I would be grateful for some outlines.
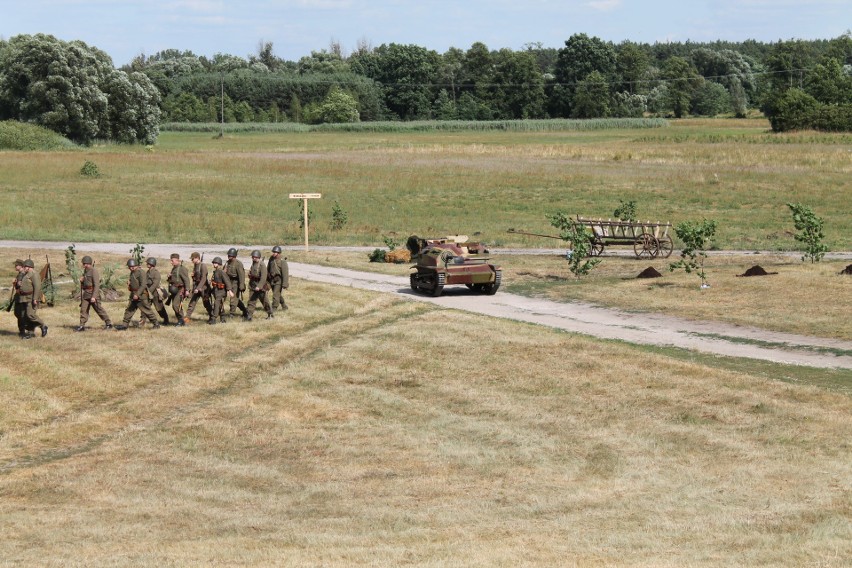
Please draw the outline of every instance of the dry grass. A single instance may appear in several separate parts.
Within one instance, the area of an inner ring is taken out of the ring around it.
[[[22,342],[6,331],[0,376],[0,565],[159,566],[216,565],[346,566],[357,565],[484,566],[847,566],[852,560],[852,421],[849,395],[675,360],[627,346],[604,343],[537,327],[444,310],[364,291],[295,281],[287,300],[292,310],[275,320],[147,331],[72,333],[77,307],[67,301],[45,313],[52,325],[48,338]],[[110,313],[120,313],[124,305],[110,304]]]
[[[495,255],[492,260],[503,268],[503,284],[500,290],[562,301],[582,301],[634,311],[657,312],[698,320],[711,320],[798,334],[852,340],[852,322],[847,314],[852,313],[852,277],[838,274],[850,261],[824,261],[817,264],[803,263],[796,257],[768,254],[737,256],[725,255],[709,256],[705,264],[711,289],[699,290],[700,281],[697,276],[680,271],[672,273],[667,266],[678,258],[675,252],[670,258],[645,261],[633,258],[607,257],[588,275],[578,280],[569,271],[563,255]],[[313,252],[293,251],[288,254],[292,260],[404,276],[408,274],[408,264],[369,263],[365,252]],[[737,277],[756,264],[775,275],[757,277]],[[663,277],[653,279],[636,279],[637,274],[652,265]]]

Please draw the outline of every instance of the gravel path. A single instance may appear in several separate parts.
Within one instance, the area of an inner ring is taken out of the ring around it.
[[[404,299],[429,302],[442,307],[537,324],[592,336],[640,344],[676,347],[725,356],[750,358],[811,367],[852,369],[852,355],[834,355],[826,350],[852,352],[852,342],[777,332],[710,321],[697,322],[660,314],[634,313],[577,302],[563,303],[531,298],[500,292],[493,296],[471,295],[465,287],[448,287],[440,298],[423,297],[410,291],[407,277],[394,276],[300,263],[289,262],[291,275],[296,278],[395,294]],[[192,251],[204,252],[207,259],[217,256],[226,257],[227,245],[146,244],[145,253],[165,259],[170,253],[177,252],[187,259]],[[102,252],[117,254],[128,253],[134,245],[127,243],[76,243],[77,250],[92,253]],[[65,250],[67,243],[36,241],[0,241],[0,247],[8,248]],[[315,250],[346,250],[342,247],[311,247]],[[836,258],[850,258],[852,253],[836,253]],[[265,251],[269,246],[254,245]]]

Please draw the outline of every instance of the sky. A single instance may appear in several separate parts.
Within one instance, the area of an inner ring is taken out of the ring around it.
[[[333,41],[341,46],[345,55],[362,43],[372,47],[390,43],[413,44],[443,53],[452,46],[465,50],[478,41],[493,49],[508,48],[516,51],[531,43],[559,49],[572,34],[583,33],[616,43],[626,40],[649,43],[690,40],[696,42],[720,40],[774,42],[791,39],[833,39],[852,29],[852,0],[420,0],[25,0],[0,0],[0,38],[7,39],[20,34],[46,33],[66,41],[81,40],[110,54],[116,67],[129,63],[135,56],[173,48],[209,57],[219,53],[246,57],[257,53],[261,42],[272,42],[274,55],[293,62],[315,51],[328,50]]]

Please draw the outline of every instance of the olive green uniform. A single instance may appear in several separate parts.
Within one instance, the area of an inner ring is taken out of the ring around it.
[[[244,314],[248,313],[246,307],[242,301],[241,296],[242,292],[245,291],[245,270],[241,262],[235,258],[229,258],[226,262],[224,270],[230,281],[232,291],[234,295],[230,300],[230,315],[234,316],[238,307]]]
[[[26,303],[21,303],[18,301],[20,296],[19,292],[20,284],[26,272],[25,270],[21,270],[17,273],[13,284],[14,294],[11,300],[14,309],[14,313],[17,321],[18,331],[19,336],[24,336],[27,332]]]
[[[137,309],[141,309],[143,291],[145,284],[145,274],[138,268],[130,272],[128,283],[129,299],[128,304],[123,317],[123,325],[129,326],[131,320]]]
[[[150,265],[145,275],[145,281],[140,298],[140,308],[143,324],[146,319],[157,326],[159,325],[157,317],[157,312],[168,324],[168,316],[165,310],[160,297],[159,292],[161,277],[156,267]]]
[[[209,317],[212,313],[212,308],[209,297],[210,293],[210,288],[208,282],[208,267],[202,262],[193,266],[192,281],[192,294],[186,312],[186,320],[190,318],[195,309],[197,302],[201,299],[204,307],[207,311]]]
[[[90,308],[94,309],[95,313],[104,321],[107,326],[112,326],[111,320],[109,315],[103,307],[101,301],[102,296],[100,288],[100,273],[93,267],[84,268],[81,280],[80,326],[83,327],[88,322]]]
[[[267,268],[259,259],[251,265],[249,272],[249,285],[250,295],[247,307],[247,319],[252,318],[256,308],[256,302],[260,300],[263,308],[266,313],[271,316],[273,312],[268,299],[267,294],[269,287],[267,279]]]
[[[209,321],[213,323],[218,316],[223,324],[226,321],[225,316],[225,299],[229,292],[233,291],[230,279],[222,268],[214,268],[212,277],[210,283],[213,306]]]
[[[279,309],[288,309],[282,294],[282,289],[287,289],[289,286],[289,268],[286,258],[279,255],[276,259],[274,256],[269,259],[267,267],[268,279],[272,293],[272,307],[273,311]]]
[[[188,271],[181,263],[173,267],[168,279],[170,301],[178,324],[183,323],[184,315],[182,303],[192,286]]]
[[[24,332],[27,333],[33,330],[37,327],[44,329],[45,324],[38,314],[38,300],[41,296],[41,284],[39,275],[35,271],[29,270],[21,273],[22,277],[19,283],[18,288],[16,304],[16,314],[20,312],[23,322]]]

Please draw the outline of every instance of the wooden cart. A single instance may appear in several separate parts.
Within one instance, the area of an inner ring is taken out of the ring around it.
[[[576,221],[590,231],[591,256],[597,256],[603,253],[605,246],[622,245],[632,245],[637,259],[661,257],[667,258],[672,254],[673,244],[669,232],[672,227],[671,223],[590,219],[577,216]]]

